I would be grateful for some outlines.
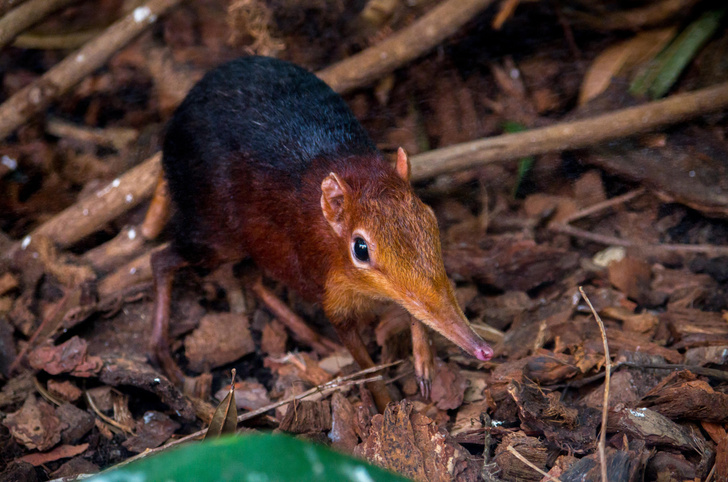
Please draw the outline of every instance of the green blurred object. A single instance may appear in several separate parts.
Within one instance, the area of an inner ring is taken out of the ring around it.
[[[512,193],[515,198],[524,179],[531,169],[535,160],[534,156],[530,156],[519,159],[517,178],[517,181]],[[513,133],[522,132],[526,130],[525,126],[519,123],[512,121],[505,121],[503,124],[503,129],[505,133]]]
[[[338,453],[326,447],[297,439],[283,434],[257,434],[241,436],[228,436],[191,444],[137,461],[121,467],[103,472],[89,479],[93,482],[133,482],[234,481],[266,482],[303,481],[359,481],[406,482],[407,479],[349,456]]]
[[[693,22],[679,35],[638,74],[630,86],[630,93],[636,96],[642,96],[646,94],[653,99],[661,98],[671,89],[682,72],[698,52],[720,27],[721,21],[727,10],[726,8],[707,12]]]

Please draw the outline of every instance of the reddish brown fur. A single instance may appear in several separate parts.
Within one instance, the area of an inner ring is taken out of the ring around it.
[[[391,300],[404,306],[411,314],[483,361],[493,355],[491,349],[472,329],[459,307],[443,266],[438,228],[434,213],[417,198],[409,183],[409,162],[404,151],[399,151],[396,168],[389,166],[341,99],[317,78],[299,67],[273,59],[253,57],[228,63],[205,76],[184,101],[170,123],[164,149],[164,169],[177,210],[173,223],[176,235],[170,247],[152,256],[157,296],[152,350],[167,372],[180,379],[181,373],[170,358],[166,341],[172,275],[182,265],[214,267],[250,256],[267,275],[288,285],[309,300],[320,302],[344,343],[362,368],[374,365],[356,329],[356,318],[376,300]],[[433,361],[420,326],[413,337],[419,376],[426,376]],[[352,253],[355,238],[365,238],[370,259],[363,260]],[[383,383],[370,385],[380,410],[389,398]]]

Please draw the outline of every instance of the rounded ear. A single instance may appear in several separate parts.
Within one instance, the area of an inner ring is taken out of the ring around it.
[[[405,181],[409,182],[410,178],[411,168],[410,162],[407,154],[405,150],[400,146],[397,153],[396,170],[397,174]]]
[[[336,174],[332,172],[322,182],[321,187],[322,191],[321,202],[322,211],[324,216],[337,235],[342,236],[344,232],[345,210],[350,193],[350,189],[344,180],[339,178]]]

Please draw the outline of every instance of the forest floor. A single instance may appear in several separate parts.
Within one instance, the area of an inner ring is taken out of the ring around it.
[[[58,9],[0,36],[0,476],[0,480],[49,480],[98,472],[142,453],[157,452],[207,428],[236,371],[235,398],[243,430],[282,430],[354,454],[418,480],[542,480],[542,475],[519,458],[560,480],[599,480],[605,467],[610,480],[728,480],[728,109],[728,35],[726,9],[710,1],[448,1],[202,0],[103,1],[55,2]],[[382,371],[395,402],[380,416],[353,363],[320,309],[268,278],[262,283],[329,342],[312,346],[256,295],[257,269],[250,261],[208,272],[185,270],[174,280],[171,335],[173,356],[188,377],[183,388],[172,383],[146,358],[154,303],[148,255],[170,238],[144,222],[160,170],[158,157],[167,121],[192,85],[216,65],[250,53],[275,56],[307,67],[339,91],[380,149],[394,160],[399,146],[410,154],[415,191],[433,208],[440,225],[444,263],[460,305],[477,332],[495,348],[493,360],[480,362],[432,331],[436,361],[429,398],[422,397],[414,374],[408,316],[387,305],[359,327],[376,363],[392,364]],[[0,0],[0,22],[36,0],[16,2]]]

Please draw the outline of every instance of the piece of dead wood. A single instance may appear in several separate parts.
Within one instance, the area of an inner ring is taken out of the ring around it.
[[[136,434],[122,443],[125,448],[134,453],[140,453],[151,448],[157,447],[169,439],[180,426],[180,424],[161,412],[155,411],[147,411],[143,416],[141,421],[137,424],[137,429]]]
[[[167,247],[169,243],[165,243],[152,250],[147,251],[141,254],[133,260],[118,268],[113,272],[102,279],[98,285],[98,294],[100,298],[111,297],[131,287],[152,280],[152,273],[150,261],[151,254],[155,251],[159,251]]]
[[[107,222],[114,219],[148,198],[150,190],[149,186],[153,186],[161,170],[160,160],[162,155],[158,153],[143,163],[133,168],[93,194],[82,199],[57,215],[33,231],[29,236],[42,235],[47,236],[61,246],[65,247],[100,229]]]
[[[480,479],[478,464],[468,456],[467,451],[456,442],[444,430],[439,428],[431,419],[415,411],[411,402],[404,400],[396,404],[390,404],[383,415],[374,415],[368,437],[354,450],[354,455],[364,457],[372,462],[418,481],[475,481]]]
[[[331,430],[332,422],[330,402],[328,400],[314,401],[293,401],[280,424],[279,429],[283,431],[296,434],[300,434],[316,432],[327,432]]]
[[[0,19],[0,49],[6,45],[21,32],[43,19],[51,13],[77,1],[78,0],[30,0],[10,11]]]
[[[531,240],[521,240],[510,238],[503,238],[495,241],[491,241],[486,249],[476,245],[461,245],[444,249],[443,255],[444,261],[448,273],[456,280],[474,280],[507,291],[527,291],[545,283],[557,281],[578,265],[578,257],[576,253],[550,247],[543,244],[537,244]]]
[[[185,399],[178,389],[166,378],[150,367],[145,361],[120,357],[106,356],[104,360],[104,364],[99,377],[102,382],[110,386],[129,385],[142,389],[155,394],[184,420],[194,420],[194,411],[189,401]]]
[[[473,141],[430,151],[410,158],[413,181],[424,180],[445,173],[470,168],[497,161],[513,160],[526,156],[575,149],[595,145],[608,140],[631,136],[709,113],[723,110],[728,104],[728,82],[687,93],[677,94],[660,101],[650,102],[639,106],[622,109],[580,120],[560,123],[541,128]]]
[[[649,454],[644,448],[632,449],[630,442],[630,450],[616,450],[611,447],[607,449],[607,469],[612,481],[633,481],[640,480],[640,474],[646,464]],[[596,482],[601,480],[601,472],[596,453],[580,459],[563,472],[560,478],[562,480],[577,480],[583,482]]]
[[[138,253],[146,239],[140,235],[139,230],[136,226],[124,226],[113,239],[94,248],[87,251],[82,257],[83,260],[88,262],[97,272],[105,272],[112,268],[117,267],[130,257]]]
[[[652,409],[671,419],[684,419],[722,423],[728,422],[728,394],[716,391],[706,382],[697,379],[696,375],[686,371],[672,374],[662,381],[663,382],[646,394],[637,406]]]
[[[540,481],[542,476],[539,472],[545,470],[548,457],[547,447],[537,437],[530,437],[521,431],[505,435],[495,451],[494,461],[500,469],[500,476],[508,480]],[[530,465],[524,461],[529,461]]]
[[[56,346],[40,346],[29,353],[28,358],[30,364],[34,369],[43,370],[52,375],[67,373],[77,377],[91,377],[100,371],[102,366],[102,362],[100,358],[96,356],[89,356],[87,352],[87,342],[83,339],[75,336],[60,345]]]
[[[29,0],[0,0],[0,16],[4,15],[11,10],[18,7]]]
[[[46,133],[61,138],[69,138],[78,143],[97,145],[112,148],[118,151],[127,147],[138,139],[139,133],[138,129],[119,127],[93,128],[86,126],[81,126],[58,118],[52,117],[46,121]]]
[[[105,63],[112,55],[142,32],[162,15],[178,4],[181,0],[150,0],[113,24],[100,35],[50,69],[38,79],[14,94],[0,106],[0,138],[5,138],[32,116],[42,110],[85,77]]]
[[[332,442],[332,446],[346,453],[351,453],[359,441],[355,425],[356,412],[352,404],[342,393],[337,391],[332,395],[331,402],[331,410],[332,426],[328,436]]]
[[[317,73],[317,75],[339,93],[346,93],[355,88],[366,85],[425,53],[456,32],[467,22],[490,5],[493,0],[448,0],[436,6],[416,22],[391,36],[382,42]]]
[[[517,404],[522,430],[542,432],[551,443],[565,450],[577,453],[585,453],[595,448],[596,431],[600,422],[599,411],[589,407],[578,407],[568,406],[559,400],[560,396],[559,392],[544,392],[534,385],[527,383],[519,383],[514,380],[509,383],[508,392]]]
[[[235,383],[234,397],[237,408],[248,410],[256,410],[262,407],[267,406],[271,403],[268,392],[264,386],[256,381],[249,380],[247,381],[239,381]],[[222,401],[230,390],[230,386],[224,386],[215,394],[215,398]]]
[[[628,408],[622,408],[610,413],[606,432],[615,433],[624,433],[632,438],[642,440],[649,446],[669,446],[683,451],[687,450],[699,452],[703,448],[698,446],[697,439],[688,430],[655,411],[645,408],[634,409]]]

